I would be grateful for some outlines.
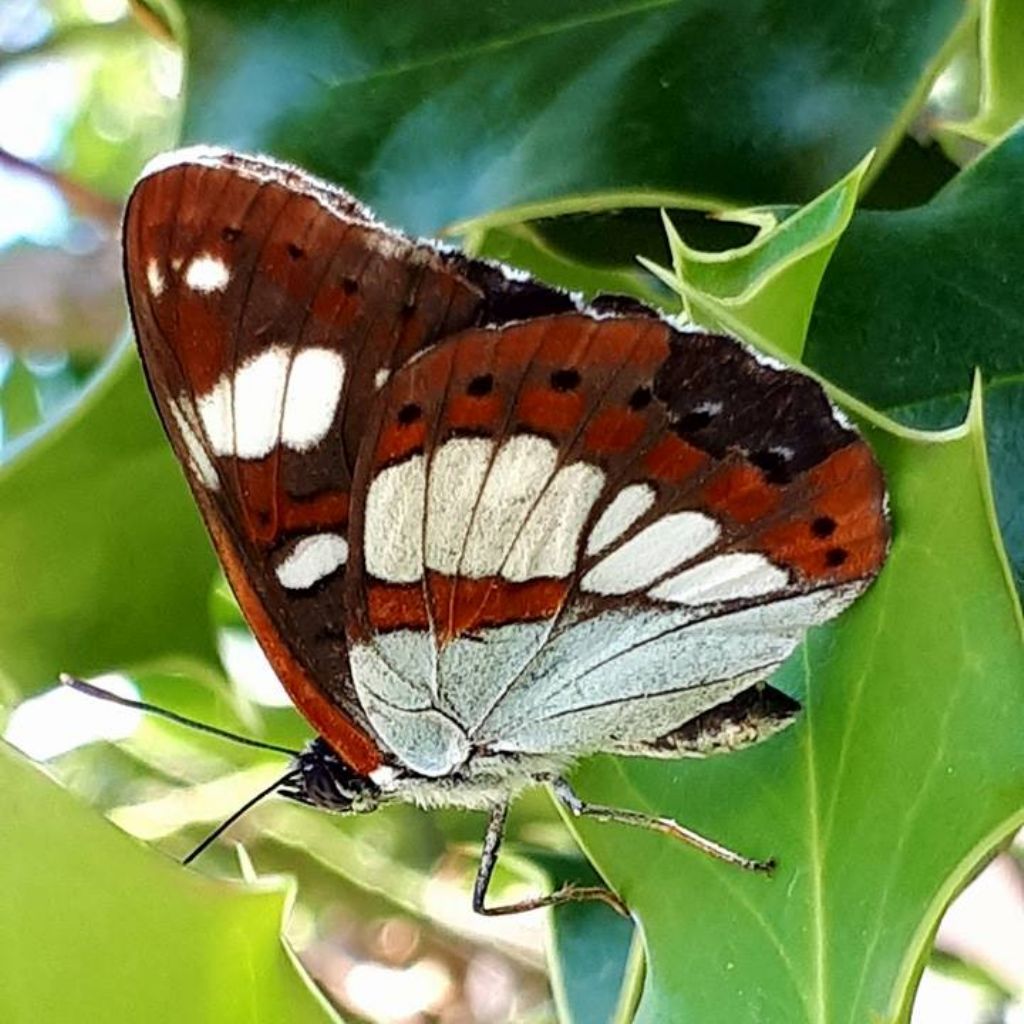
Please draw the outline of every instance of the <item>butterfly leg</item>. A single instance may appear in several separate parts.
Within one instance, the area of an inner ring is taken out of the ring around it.
[[[508,801],[492,806],[486,831],[480,864],[474,885],[472,905],[475,912],[488,916],[508,915],[565,903],[588,900],[598,900],[604,902],[623,915],[629,917],[626,907],[612,891],[603,887],[564,885],[553,893],[525,899],[514,903],[495,906],[486,906],[487,892],[495,869],[500,848],[503,839],[508,810]]]
[[[770,873],[775,865],[773,860],[761,861],[746,857],[668,818],[653,817],[639,812],[586,803],[580,799],[565,779],[556,777],[551,783],[557,798],[575,817],[590,817],[596,820],[636,826],[659,832],[692,846],[715,859],[752,871]]]

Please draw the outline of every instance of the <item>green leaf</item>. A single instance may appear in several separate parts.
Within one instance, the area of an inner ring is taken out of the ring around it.
[[[596,901],[562,903],[548,914],[549,935],[548,954],[552,969],[551,985],[561,1024],[618,1024],[632,1019],[643,978],[643,950],[633,923],[604,903]],[[572,854],[520,847],[513,856],[503,859],[514,868],[525,860],[523,872],[531,880],[533,890],[541,885],[549,892],[565,885],[580,886],[602,885],[601,879],[590,864],[577,852]]]
[[[963,172],[925,206],[901,211],[858,211],[836,249],[822,284],[809,331],[806,355],[812,365],[854,393],[883,408],[893,409],[952,393],[962,396],[965,410],[973,369],[980,365],[988,379],[1019,374],[1024,367],[1024,317],[1014,268],[1024,255],[1024,233],[1015,215],[1024,183],[1024,127],[1020,127]]]
[[[0,818],[17,824],[17,841],[0,843],[0,871],[6,883],[0,911],[0,1018],[11,1024],[79,1024],[84,1021],[145,1021],[149,1024],[263,1024],[285,1020],[292,1024],[324,1024],[338,1019],[298,972],[279,935],[290,896],[279,882],[248,886],[205,879],[125,836],[51,782],[41,772],[0,743]]]
[[[811,322],[804,357],[808,365],[844,389],[905,422],[918,426],[945,427],[960,421],[966,409],[973,369],[980,366],[984,382],[989,441],[999,519],[1020,587],[1024,587],[1024,510],[1020,497],[1024,470],[1024,321],[1018,268],[1024,263],[1024,233],[1019,212],[1024,186],[1024,125],[1013,131],[924,206],[900,211],[858,211],[837,246],[823,280]]]
[[[16,356],[12,356],[9,368],[0,381],[0,444],[7,444],[17,437],[38,424],[41,417],[40,403],[34,376],[22,360]]]
[[[239,148],[268,149],[343,182],[386,218],[412,231],[430,232],[474,217],[518,221],[543,214],[626,205],[720,207],[725,205],[807,200],[827,187],[873,147],[886,152],[896,143],[967,14],[963,0],[874,0],[818,5],[812,18],[802,6],[781,0],[711,4],[686,0],[572,0],[563,3],[436,0],[429,4],[328,0],[278,6],[262,0],[188,0],[190,89],[185,123],[188,140],[229,142]]]
[[[214,664],[216,658],[205,598],[213,572],[213,557],[193,501],[158,423],[133,350],[125,347],[66,416],[31,444],[19,445],[0,471],[0,606],[7,610],[0,618],[0,696],[26,695],[54,682],[61,669],[85,676],[115,666],[130,667],[141,662],[199,659]]]
[[[836,624],[816,631],[775,679],[804,695],[806,710],[792,729],[755,748],[702,763],[657,763],[606,758],[590,760],[574,777],[580,794],[680,820],[746,853],[779,859],[772,878],[745,874],[653,835],[583,822],[577,827],[591,856],[639,916],[649,959],[648,982],[637,1021],[761,1019],[824,1023],[903,1020],[938,918],[950,898],[998,843],[1024,822],[1024,651],[1021,620],[993,523],[978,400],[967,426],[942,438],[873,429],[868,433],[890,480],[895,535],[889,562],[870,592]]]
[[[551,212],[684,202],[703,208],[804,199],[817,194],[873,145],[885,155],[906,126],[968,7],[959,0],[847,3],[808,16],[793,3],[616,2],[398,4],[320,0],[283,6],[260,0],[191,0],[187,138],[275,152],[341,180],[406,228],[431,232],[466,218],[509,226],[508,237],[526,252],[535,233],[507,223],[527,210]],[[789,1019],[800,997],[783,990],[787,955],[801,967],[793,988],[810,983],[814,1007],[867,1020],[864,1008],[908,992],[939,906],[1003,828],[1022,779],[1007,768],[1007,736],[1020,736],[1020,696],[1006,680],[1019,670],[1019,620],[994,568],[998,543],[974,521],[983,486],[980,448],[965,454],[966,435],[941,444],[909,436],[878,437],[895,485],[898,535],[892,564],[864,605],[810,643],[806,663],[790,666],[785,682],[810,688],[809,714],[796,730],[759,749],[710,765],[641,766],[598,760],[579,774],[580,786],[612,773],[602,797],[673,812],[737,845],[784,858],[776,880],[749,879],[649,837],[603,827],[610,876],[634,885],[653,963],[645,1019]],[[212,561],[186,491],[152,415],[141,380],[127,356],[73,416],[0,472],[0,564],[17,570],[0,588],[0,645],[0,673],[25,691],[56,671],[166,660],[214,661],[206,602]],[[121,875],[110,881],[80,834],[78,818],[33,792],[31,807],[4,807],[5,819],[37,825],[36,806],[63,826],[46,857],[84,846],[85,882],[71,861],[39,860],[78,885],[61,903],[83,908],[106,936],[117,931],[99,911],[123,896]],[[198,970],[174,974],[176,1020],[230,992],[256,1019],[302,1021],[302,1009],[283,1009],[247,978],[212,979],[220,960],[202,945]],[[73,973],[85,941],[68,948],[47,946],[47,995]],[[145,965],[123,980],[121,959],[106,957],[87,992],[119,984],[128,993],[152,972]],[[211,928],[230,967],[252,961],[246,941],[256,930]],[[168,871],[138,887],[158,909],[171,901],[180,873]],[[55,888],[35,884],[17,907],[45,919]],[[598,275],[549,251],[547,272],[577,276],[576,288]],[[338,857],[335,823],[323,822],[322,851]],[[845,957],[864,970],[864,988],[850,988]],[[171,939],[202,929],[169,916]],[[305,857],[305,836],[284,817],[284,830]],[[693,1014],[691,986],[716,990]],[[382,836],[388,820],[377,815],[357,826]],[[645,289],[641,279],[627,272],[616,290]],[[152,920],[144,909],[123,914],[131,926]],[[106,1016],[79,1002],[75,1020]],[[771,945],[771,928],[783,928],[789,946]]]
[[[980,143],[991,144],[1014,125],[1024,114],[1024,64],[1021,60],[1021,41],[1024,37],[1024,7],[1016,0],[980,0],[980,20],[978,38],[979,61],[981,74],[980,93],[977,113],[970,119],[962,121],[945,121],[936,126],[936,134],[940,136],[946,132]]]
[[[642,258],[641,262],[681,295],[690,317],[710,327],[723,328],[737,320],[795,360],[800,357],[817,290],[832,251],[851,218],[859,189],[872,158],[871,154],[841,180],[805,206],[786,215],[766,210],[732,211],[722,216],[730,221],[758,225],[762,229],[749,244],[723,252],[700,252],[686,244],[676,231],[668,214],[664,216],[672,255],[672,274]]]
[[[560,1024],[612,1024],[631,1020],[644,968],[642,946],[632,924],[602,902],[567,903],[550,914],[550,959],[552,966],[552,986],[559,1013]],[[554,888],[564,881],[582,884],[599,884],[600,880],[592,870],[593,879],[579,871],[577,858],[573,870],[564,872],[552,871],[550,861],[546,862]]]

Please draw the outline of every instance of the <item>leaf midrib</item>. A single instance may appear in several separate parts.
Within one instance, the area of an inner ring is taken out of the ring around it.
[[[813,993],[809,1009],[815,1019],[823,1024],[827,1021],[826,962],[826,936],[824,886],[824,862],[821,832],[819,794],[814,736],[815,732],[812,714],[812,702],[808,699],[805,720],[806,739],[804,746],[807,764],[807,791],[809,830],[809,856],[810,902],[812,914],[812,931]],[[811,673],[806,641],[801,650],[806,693],[810,683]]]
[[[369,73],[333,78],[328,84],[331,89],[363,84],[417,72],[448,63],[457,63],[480,55],[493,53],[532,41],[646,12],[679,5],[680,0],[640,0],[620,7],[582,17],[572,18],[550,23],[519,33],[487,40],[478,41],[471,45],[437,53],[420,61],[411,61],[377,69]]]

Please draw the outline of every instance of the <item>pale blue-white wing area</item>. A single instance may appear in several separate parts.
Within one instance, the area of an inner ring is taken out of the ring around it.
[[[817,384],[800,374],[769,364],[730,338],[680,331],[653,315],[577,312],[455,335],[401,368],[384,388],[359,454],[353,487],[351,568],[346,583],[346,627],[355,692],[376,731],[404,765],[426,775],[443,775],[487,753],[581,754],[610,748],[637,752],[767,676],[790,654],[809,626],[826,621],[847,605],[879,570],[887,544],[883,478],[867,446],[835,413]]]

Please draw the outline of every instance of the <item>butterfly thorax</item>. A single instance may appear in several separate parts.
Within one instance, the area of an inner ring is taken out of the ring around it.
[[[550,780],[566,767],[568,759],[514,754],[497,754],[478,750],[458,769],[442,777],[431,777],[402,766],[382,765],[369,776],[356,772],[337,755],[321,737],[309,743],[295,762],[296,780],[280,792],[288,798],[335,813],[348,814],[369,813],[385,803],[400,802],[412,803],[423,808],[454,806],[470,809],[485,809],[517,794],[524,789]]]
[[[411,803],[422,808],[453,807],[474,810],[484,810],[516,796],[525,789],[548,782],[563,772],[570,762],[570,758],[547,755],[525,755],[517,753],[491,753],[484,751],[472,751],[462,766],[442,775],[428,776],[409,769],[384,767],[373,773],[380,780],[383,799]]]

